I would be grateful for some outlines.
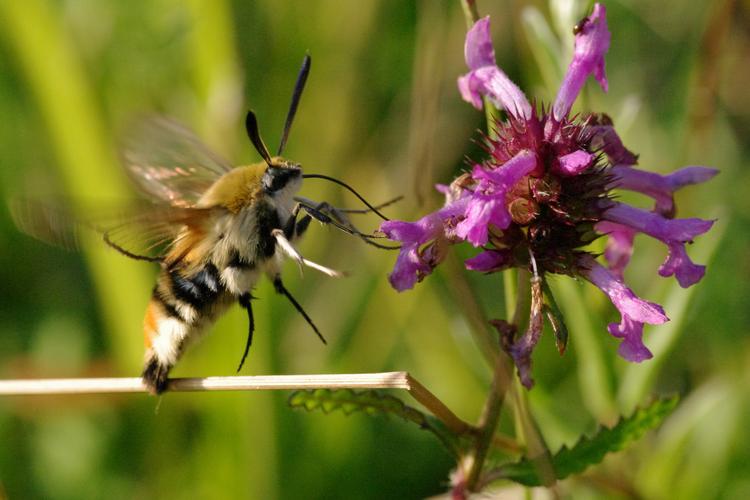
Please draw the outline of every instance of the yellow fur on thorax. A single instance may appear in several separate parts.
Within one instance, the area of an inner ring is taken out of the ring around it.
[[[253,205],[263,194],[261,179],[267,168],[266,163],[258,163],[253,165],[237,167],[220,177],[203,195],[198,203],[199,207],[208,207],[221,206],[235,214],[244,208]]]

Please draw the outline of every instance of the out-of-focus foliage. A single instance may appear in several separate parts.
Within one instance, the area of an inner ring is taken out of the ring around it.
[[[449,180],[464,167],[463,156],[482,158],[472,141],[485,118],[459,99],[454,80],[463,70],[464,19],[458,2],[322,1],[295,2],[28,0],[0,3],[0,186],[4,199],[24,193],[80,207],[120,205],[135,196],[117,163],[117,139],[135,119],[155,112],[171,115],[193,127],[210,145],[239,164],[259,161],[243,134],[242,118],[249,107],[256,111],[267,143],[277,144],[297,70],[306,50],[314,64],[286,153],[308,171],[340,176],[375,202],[403,193],[407,200],[387,211],[405,219],[440,203],[431,185]],[[606,2],[613,43],[607,59],[610,93],[589,87],[585,108],[610,113],[627,146],[640,154],[640,164],[664,173],[691,163],[718,167],[722,174],[706,185],[679,192],[681,216],[719,217],[719,227],[689,250],[698,263],[711,259],[705,280],[688,292],[655,275],[665,251],[657,245],[639,253],[627,277],[642,296],[665,304],[671,324],[645,330],[655,359],[631,366],[615,357],[616,343],[604,329],[614,312],[593,288],[550,280],[570,329],[570,352],[560,359],[549,331],[535,354],[531,407],[552,450],[646,403],[650,394],[681,393],[682,402],[657,433],[560,487],[573,497],[737,498],[750,497],[750,434],[741,423],[749,419],[750,347],[749,171],[750,99],[748,3],[723,0],[699,6],[687,0]],[[291,411],[282,392],[140,396],[0,399],[0,495],[18,498],[418,498],[444,492],[452,459],[434,438],[399,420]],[[376,250],[331,229],[313,225],[300,248],[308,258],[352,273],[343,281],[287,268],[284,279],[330,341],[326,348],[267,282],[256,291],[256,339],[244,370],[248,375],[408,370],[466,420],[477,420],[490,372],[471,335],[472,318],[462,315],[467,279],[487,317],[502,317],[501,284],[493,279],[442,271],[411,292],[396,294],[384,279],[396,254]],[[0,209],[0,375],[4,378],[67,376],[134,376],[141,364],[141,321],[155,273],[153,266],[124,259],[92,238],[80,254],[65,253],[18,234],[3,203]],[[587,7],[575,2],[478,1],[479,12],[491,15],[498,62],[529,95],[550,102],[572,50],[572,27]],[[177,367],[174,376],[230,375],[241,355],[247,320],[233,309]],[[311,181],[302,188],[305,196],[353,206],[357,202],[335,187]],[[377,218],[359,218],[362,229],[376,228]]]

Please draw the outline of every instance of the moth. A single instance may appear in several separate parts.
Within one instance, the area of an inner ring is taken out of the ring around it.
[[[277,155],[271,156],[261,137],[255,113],[248,112],[245,124],[248,137],[264,161],[251,165],[232,167],[200,142],[196,136],[175,122],[160,118],[143,123],[135,136],[125,144],[123,155],[125,169],[135,184],[153,202],[149,208],[107,221],[83,221],[84,225],[99,231],[106,243],[128,257],[160,263],[160,272],[145,313],[144,332],[146,350],[142,379],[151,393],[159,394],[167,389],[169,374],[188,346],[201,336],[229,306],[236,302],[246,310],[249,324],[247,341],[238,371],[242,367],[251,344],[255,327],[252,308],[252,290],[263,275],[270,277],[277,292],[286,297],[325,344],[325,340],[308,315],[285,287],[281,277],[281,266],[285,257],[336,278],[342,273],[305,259],[295,248],[294,242],[302,236],[313,219],[329,224],[379,247],[388,248],[373,241],[376,236],[361,233],[348,221],[345,210],[297,196],[304,177],[330,180],[352,191],[369,209],[349,212],[373,212],[384,218],[377,207],[373,207],[349,186],[335,178],[317,174],[304,174],[300,164],[281,157],[311,65],[309,54],[304,60],[295,87]],[[44,206],[26,203],[15,206],[14,216],[20,227],[33,236],[58,243],[68,238],[60,222],[67,218]],[[160,248],[156,256],[132,251],[133,237],[152,250]]]

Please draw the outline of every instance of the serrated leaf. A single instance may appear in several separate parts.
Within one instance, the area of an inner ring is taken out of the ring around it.
[[[637,441],[648,431],[656,427],[670,414],[677,404],[679,397],[674,397],[659,399],[646,408],[639,409],[629,417],[623,418],[612,428],[600,428],[598,432],[592,436],[584,436],[571,448],[563,447],[551,458],[556,478],[563,479],[573,474],[582,472],[589,466],[600,463],[607,453],[621,450],[631,443]],[[541,486],[542,482],[537,473],[536,467],[530,459],[524,459],[518,462],[504,465],[487,474],[494,479],[508,479],[527,486]]]
[[[289,397],[289,405],[294,408],[302,408],[308,411],[320,410],[327,414],[336,411],[341,411],[347,415],[357,412],[362,412],[369,415],[392,414],[422,426],[426,425],[426,416],[417,410],[408,406],[398,398],[372,390],[357,392],[350,389],[332,390],[326,388],[306,391],[296,391]]]
[[[459,449],[468,445],[461,437],[454,434],[438,419],[407,405],[399,398],[372,390],[359,392],[348,389],[333,390],[327,389],[312,390],[296,391],[292,393],[288,401],[289,405],[293,408],[302,409],[309,411],[320,410],[327,414],[338,410],[347,415],[357,412],[372,416],[391,414],[418,425],[423,429],[432,432],[452,454],[459,457]]]

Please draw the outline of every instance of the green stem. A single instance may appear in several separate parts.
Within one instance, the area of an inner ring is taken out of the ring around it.
[[[476,5],[476,0],[462,0],[461,2],[468,31],[479,18],[479,14]]]
[[[512,382],[512,372],[504,356],[498,356],[495,366],[492,383],[478,426],[479,430],[475,448],[471,457],[469,473],[466,482],[467,489],[472,492],[476,487],[481,477],[482,468],[493,440],[499,420],[504,399]]]

